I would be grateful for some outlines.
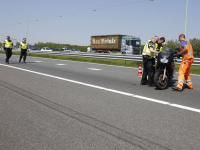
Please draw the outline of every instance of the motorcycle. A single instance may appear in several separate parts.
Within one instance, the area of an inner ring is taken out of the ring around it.
[[[174,75],[175,64],[174,61],[176,61],[176,56],[177,58],[179,57],[177,53],[178,53],[177,50],[176,50],[169,48],[163,48],[161,52],[158,54],[157,59],[156,72],[155,72],[153,80],[154,80],[154,85],[155,83],[156,88],[162,90],[166,88],[169,82],[170,82]]]

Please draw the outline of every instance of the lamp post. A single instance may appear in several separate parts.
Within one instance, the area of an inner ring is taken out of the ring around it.
[[[185,35],[186,37],[186,33],[187,23],[187,17],[188,5],[188,0],[187,0],[186,5],[186,10],[185,23]]]
[[[28,14],[27,17],[27,21],[26,34],[26,41],[27,39],[28,27]]]

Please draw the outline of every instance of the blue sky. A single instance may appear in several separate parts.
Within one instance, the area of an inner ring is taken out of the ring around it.
[[[77,0],[75,1],[67,0],[11,0],[9,1],[1,1],[0,18],[0,42],[4,41],[7,35],[20,41],[26,36],[26,30],[27,14],[28,16],[28,34],[27,39],[28,43],[33,44],[39,42],[51,42],[78,45],[90,45],[90,36],[95,35],[121,34],[128,35],[138,36],[141,38],[142,44],[144,44],[155,35],[160,37],[163,36],[167,39],[165,40],[178,39],[179,34],[184,33],[186,9],[186,0],[156,0],[152,1],[146,0]],[[200,39],[200,0],[188,0],[187,34],[186,35],[187,39],[194,38]]]

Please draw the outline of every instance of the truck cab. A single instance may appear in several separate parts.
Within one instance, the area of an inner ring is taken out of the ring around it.
[[[121,40],[121,53],[124,54],[129,54],[140,55],[141,53],[141,42],[140,38],[138,38],[130,36],[123,36]]]

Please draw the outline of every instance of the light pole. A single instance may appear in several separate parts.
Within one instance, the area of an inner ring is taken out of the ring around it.
[[[27,21],[26,34],[26,39],[27,41],[27,37],[28,27],[28,14],[27,16]]]
[[[187,0],[186,5],[186,10],[185,23],[185,35],[186,37],[186,33],[187,23],[187,17],[188,5],[188,0]]]

